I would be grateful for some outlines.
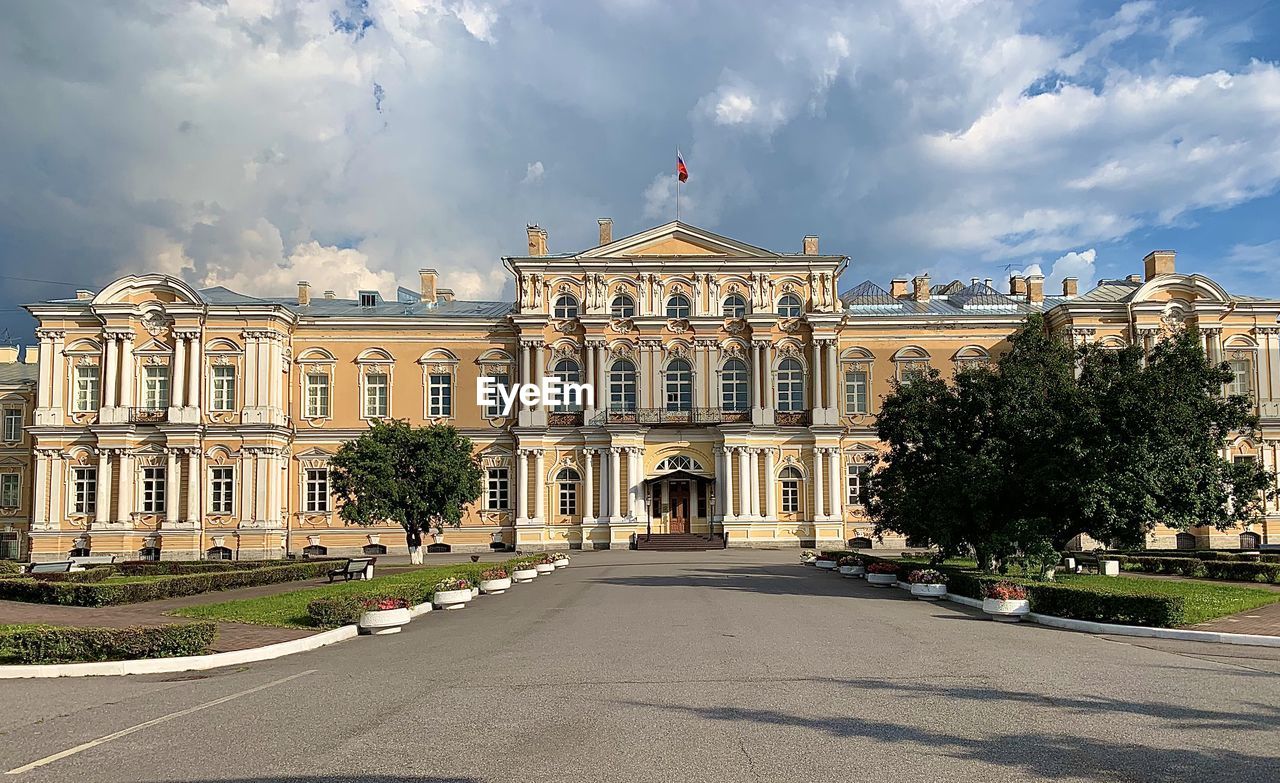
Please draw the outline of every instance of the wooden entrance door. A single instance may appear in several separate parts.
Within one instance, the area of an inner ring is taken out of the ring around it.
[[[669,533],[688,533],[690,529],[689,521],[690,517],[690,489],[688,481],[674,481],[669,483]]]

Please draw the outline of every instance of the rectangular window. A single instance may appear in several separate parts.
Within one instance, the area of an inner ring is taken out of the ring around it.
[[[369,418],[384,418],[388,416],[389,404],[389,378],[387,374],[378,373],[365,375],[365,396],[364,417]]]
[[[503,404],[501,395],[495,391],[494,397],[495,403],[486,407],[484,415],[490,418],[501,417]],[[500,389],[509,390],[510,386],[510,376],[507,374],[495,374],[490,376],[493,380],[495,386]]]
[[[310,468],[305,470],[304,481],[304,511],[311,513],[325,513],[330,512],[329,473],[327,468]]]
[[[508,468],[492,468],[487,471],[487,481],[486,510],[504,510],[509,509],[509,475]]]
[[[3,429],[3,438],[5,442],[14,443],[22,439],[22,421],[23,411],[19,408],[7,408],[4,410]]]
[[[169,368],[165,366],[145,366],[144,371],[143,407],[150,410],[157,410],[167,408],[169,404]]]
[[[867,373],[863,371],[849,371],[845,376],[846,414],[850,415],[867,413]]]
[[[142,512],[147,513],[163,513],[166,509],[166,467],[143,467],[142,472]]]
[[[1228,389],[1231,395],[1251,396],[1251,362],[1246,359],[1237,359],[1227,362],[1232,375]]]
[[[19,506],[20,494],[20,477],[18,473],[5,473],[0,475],[0,508],[16,508]]]
[[[572,516],[577,514],[577,483],[565,481],[559,483],[559,512],[561,516]]]
[[[234,467],[212,467],[210,474],[210,512],[217,514],[229,514],[233,512],[234,484]]]
[[[851,463],[846,465],[847,475],[847,496],[846,503],[849,505],[861,505],[860,493],[864,477],[869,467],[864,464]]]
[[[448,374],[431,374],[429,378],[429,407],[428,416],[433,417],[448,417],[452,415],[452,376]]]
[[[97,467],[75,467],[72,472],[72,512],[76,514],[93,514],[96,509],[97,479]]]
[[[236,369],[232,366],[217,365],[212,368],[212,389],[211,410],[226,412],[235,410],[236,382]]]
[[[330,414],[330,397],[329,376],[325,373],[309,373],[306,377],[306,418],[328,418]]]
[[[786,479],[782,481],[781,492],[781,511],[788,513],[798,513],[799,509],[799,481],[795,479]]]
[[[78,412],[96,412],[99,407],[100,376],[97,365],[76,366],[74,378],[74,388],[73,411]]]

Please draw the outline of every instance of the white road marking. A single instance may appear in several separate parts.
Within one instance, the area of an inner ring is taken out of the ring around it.
[[[10,770],[5,774],[17,775],[49,764],[111,741],[159,724],[237,699],[269,688],[277,686],[317,671],[309,670],[270,682],[199,705],[153,719],[82,744]]]

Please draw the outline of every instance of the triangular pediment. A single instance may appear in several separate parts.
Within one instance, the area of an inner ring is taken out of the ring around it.
[[[702,257],[709,256],[771,258],[779,255],[765,249],[741,242],[680,222],[673,222],[613,241],[580,254],[583,258],[660,256],[665,257]]]

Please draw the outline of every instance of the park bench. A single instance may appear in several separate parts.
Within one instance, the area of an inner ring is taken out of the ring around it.
[[[328,576],[330,584],[335,578],[340,577],[347,581],[365,578],[367,572],[369,568],[376,560],[376,558],[354,558],[346,561],[344,565],[340,566],[329,571]]]
[[[72,561],[58,561],[56,562],[50,562],[34,563],[29,566],[27,572],[28,574],[43,573],[65,573],[71,571]]]
[[[69,559],[72,565],[71,570],[83,570],[88,567],[114,564],[118,558],[114,555],[91,555],[87,556],[76,556]]]

